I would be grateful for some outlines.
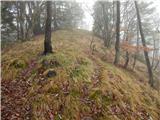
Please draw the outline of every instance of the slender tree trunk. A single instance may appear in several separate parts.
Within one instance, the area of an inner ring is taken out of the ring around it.
[[[36,18],[36,20],[34,24],[35,24],[34,27],[33,31],[34,35],[37,35],[41,33],[40,19],[40,14],[38,12],[36,15],[37,20]]]
[[[126,51],[126,58],[124,66],[124,68],[128,68],[127,67],[129,63],[129,53],[130,52]],[[129,28],[130,23],[128,26],[128,28],[126,33],[127,35],[126,36],[126,40],[125,40],[128,44],[128,38],[129,40],[128,36]]]
[[[137,57],[139,53],[139,28],[137,23],[137,43],[136,44],[137,48],[136,52],[134,56],[133,67],[133,71],[136,65]]]
[[[52,53],[51,37],[51,11],[52,13],[51,1],[47,1],[46,3],[47,9],[47,17],[46,22],[45,33],[44,48],[44,54],[51,53]]]
[[[154,86],[154,82],[153,75],[151,67],[149,58],[148,53],[147,51],[144,51],[144,53],[146,61],[148,71],[149,77],[149,84],[153,87]],[[140,33],[142,41],[143,47],[146,47],[145,37],[144,36],[142,27],[141,22],[141,18],[139,13],[139,9],[138,6],[137,1],[135,1],[135,5],[137,14],[137,18],[139,26]]]
[[[57,22],[55,17],[54,19],[54,30],[55,32],[58,28]]]
[[[29,39],[33,36],[32,23],[32,7],[31,9],[32,2],[28,1],[30,2],[27,2],[29,12],[28,16],[26,13],[26,18],[28,26],[26,32],[26,38]]]
[[[106,15],[106,23],[105,24],[106,24],[106,32],[107,32],[107,48],[109,48],[110,47],[110,36],[111,36],[111,34],[109,30],[109,17],[108,17],[108,10],[109,10],[109,6],[108,6],[108,3],[106,7],[106,12],[105,15]],[[105,11],[104,12],[105,12]]]
[[[117,1],[117,16],[116,29],[116,38],[115,49],[116,55],[115,53],[115,58],[114,63],[115,65],[119,63],[120,55],[120,1]]]
[[[160,59],[155,66],[153,70],[155,71],[158,67],[160,62]]]
[[[102,8],[103,20],[104,25],[103,36],[104,42],[104,46],[107,47],[107,34],[106,31],[107,33],[107,28],[106,23],[107,25],[106,21],[107,22],[105,18],[106,17],[105,10],[105,6],[103,2],[101,4]]]
[[[25,35],[24,33],[25,39],[28,39],[28,22],[26,20],[25,25]]]
[[[24,28],[24,8],[25,10],[24,6],[25,7],[23,2],[21,0],[20,3],[20,28],[21,40],[24,41],[25,37],[24,31],[25,33]]]
[[[44,9],[40,1],[33,2],[32,0],[31,4],[32,8],[31,14],[32,13],[31,17],[31,21],[32,25],[31,30],[33,34],[33,35],[37,35],[41,33],[42,33],[43,29],[42,31],[41,22],[41,11]]]
[[[28,32],[29,24],[27,18],[27,11],[26,10],[27,6],[27,2],[24,2],[24,6],[25,8],[24,12],[25,16],[25,39],[29,40],[28,39],[29,37],[28,36]]]
[[[103,34],[104,38],[104,43],[105,47],[109,48],[110,46],[110,38],[109,27],[108,23],[109,25],[108,20],[108,6],[105,6],[104,2],[101,3],[102,8],[102,12],[104,21],[104,36]]]
[[[54,2],[54,31],[56,31],[58,27],[57,22],[57,13],[56,2]]]
[[[19,14],[19,7],[18,2],[16,2],[17,14],[16,20],[17,24],[17,40],[21,39],[20,38],[20,33],[19,20],[20,15]]]
[[[153,52],[152,63],[151,68],[155,67],[154,66],[154,62],[156,50],[156,46],[155,42],[156,43],[154,38],[154,48]]]
[[[19,27],[19,22],[17,17],[17,40],[21,39],[20,38],[20,34]]]
[[[129,53],[130,52],[126,51],[126,60],[124,66],[124,68],[127,68],[129,61]]]

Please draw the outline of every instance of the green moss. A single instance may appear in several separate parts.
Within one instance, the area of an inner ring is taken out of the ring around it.
[[[32,71],[32,75],[36,75],[37,71],[37,69],[33,69]]]
[[[14,60],[10,63],[10,67],[13,67],[17,69],[21,68],[22,69],[26,67],[27,66],[27,62],[24,60],[20,59],[16,59]]]
[[[89,98],[94,100],[101,97],[102,93],[101,90],[97,89],[99,90],[92,90],[92,91],[89,96]]]
[[[112,103],[112,99],[108,96],[104,95],[102,95],[102,103],[105,107]]]
[[[92,70],[92,69],[86,67],[88,66],[83,65],[79,65],[77,66],[71,71],[70,76],[73,80],[77,82],[77,81],[81,80],[82,82],[82,80],[88,82],[90,82],[90,78]]]
[[[58,93],[60,91],[60,87],[59,89],[58,85],[54,84],[53,86],[52,84],[52,87],[48,89],[47,93],[53,93],[51,94],[55,93]]]
[[[70,95],[74,97],[80,97],[80,95],[81,95],[79,90],[73,89],[70,91]]]
[[[48,63],[46,63],[47,65],[45,66],[49,67],[47,66],[52,67],[56,67],[51,65],[50,66],[51,61],[58,61],[59,66],[65,67],[71,65],[73,63],[74,59],[72,56],[68,56],[68,55],[61,52],[56,52],[58,53],[51,54],[44,56],[40,59],[40,63],[43,63],[44,61]]]

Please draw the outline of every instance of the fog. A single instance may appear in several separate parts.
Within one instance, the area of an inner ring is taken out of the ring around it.
[[[91,31],[93,26],[93,23],[94,21],[92,16],[93,12],[93,6],[96,1],[113,1],[111,0],[76,0],[76,1],[81,3],[82,5],[82,7],[84,11],[84,17],[80,26],[79,27],[79,28],[84,29]],[[140,0],[138,1],[149,2],[153,2],[153,6],[156,8],[156,12],[159,13],[159,17],[160,15],[160,0],[153,0],[155,1],[151,0]],[[127,1],[125,0],[120,0],[123,1]],[[69,1],[71,0],[67,0]]]

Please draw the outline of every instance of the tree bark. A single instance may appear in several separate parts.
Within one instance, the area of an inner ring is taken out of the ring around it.
[[[126,51],[126,58],[124,66],[124,68],[128,68],[127,67],[129,63],[129,53],[130,52]],[[130,25],[129,23],[127,30],[126,35],[127,33],[126,38],[126,40],[125,40],[128,44],[128,42],[129,37],[128,36],[129,32],[128,34],[129,30],[129,25]]]
[[[117,1],[117,16],[116,29],[116,37],[115,50],[116,50],[115,53],[116,51],[114,62],[115,65],[119,63],[120,55],[120,1]]]
[[[154,62],[156,50],[156,44],[155,39],[153,39],[154,43],[154,48],[153,52],[152,63],[151,68],[155,67],[154,66]]]
[[[16,20],[17,24],[17,40],[21,39],[20,38],[20,33],[19,20],[20,17],[19,12],[19,7],[18,2],[16,2],[17,14]]]
[[[29,39],[33,36],[33,32],[32,27],[33,26],[32,23],[32,13],[33,15],[32,10],[32,6],[31,8],[32,4],[33,4],[35,3],[28,1],[30,2],[27,2],[29,12],[28,16],[26,13],[27,24],[28,22],[28,27],[26,31],[27,37],[27,39]]]
[[[44,54],[52,53],[51,37],[51,13],[52,9],[51,5],[51,1],[47,1],[46,3],[47,9],[47,17],[46,22],[45,33],[44,48]]]
[[[105,25],[107,25],[105,17],[106,17],[105,10],[105,4],[102,2],[100,2],[100,3],[102,7],[102,13],[103,17],[102,15],[103,19],[103,23],[104,27],[103,34],[104,46],[107,47],[107,32],[106,34],[107,30],[107,27],[109,27]]]
[[[149,77],[149,84],[153,87],[154,86],[154,82],[153,75],[150,62],[149,58],[148,53],[147,51],[144,51],[144,53],[146,61],[148,71]],[[137,1],[135,1],[135,5],[137,14],[137,17],[139,28],[142,41],[143,47],[146,47],[145,37],[144,36],[142,27],[141,22],[141,18],[139,13],[139,9],[138,6]]]
[[[106,2],[101,2],[102,9],[102,13],[104,21],[104,34],[103,32],[104,36],[103,34],[104,38],[104,46],[108,48],[110,47],[110,43],[111,35],[110,36],[111,33],[109,31],[109,26],[108,13],[109,6],[106,4],[104,3]]]
[[[128,68],[127,67],[129,63],[129,53],[130,52],[126,51],[126,60],[124,66],[124,68]]]
[[[34,25],[35,23],[33,30],[34,35],[37,35],[41,33],[40,19],[40,13],[36,13],[36,19],[37,17],[36,21],[33,22],[35,22]]]
[[[160,59],[155,66],[153,70],[155,71],[158,67],[160,62]]]
[[[54,30],[55,32],[58,28],[57,21],[57,13],[56,2],[54,2]]]
[[[24,25],[24,16],[25,12],[24,14],[25,10],[25,4],[21,1],[19,2],[20,6],[20,21],[19,19],[20,23],[20,28],[21,40],[24,41],[25,40],[25,36]]]
[[[133,71],[136,65],[137,57],[139,53],[139,28],[137,23],[137,40],[136,44],[137,48],[136,52],[134,56],[133,69]]]

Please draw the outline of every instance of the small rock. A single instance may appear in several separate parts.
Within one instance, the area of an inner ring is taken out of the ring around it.
[[[44,76],[49,77],[55,77],[57,74],[55,70],[53,69],[48,69],[50,70],[46,70],[43,74]]]
[[[53,70],[51,71],[52,70],[48,71],[47,76],[48,77],[53,77],[57,75],[56,71]]]

